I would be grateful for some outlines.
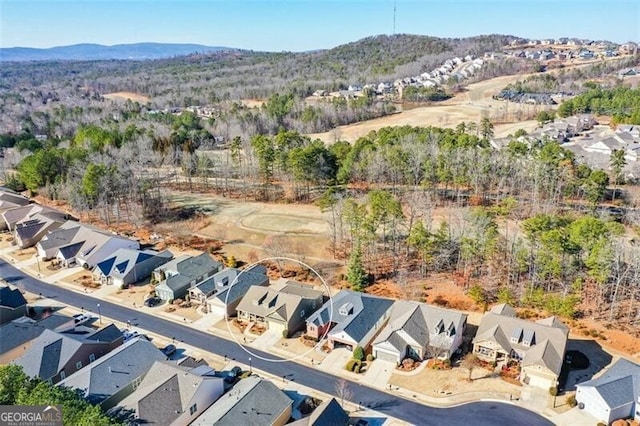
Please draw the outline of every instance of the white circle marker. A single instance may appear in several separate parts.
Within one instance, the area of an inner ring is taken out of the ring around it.
[[[236,285],[241,275],[254,266],[267,261],[276,260],[284,260],[296,263],[306,268],[315,274],[319,278],[326,290],[328,296],[329,308],[329,319],[328,324],[331,324],[333,315],[333,302],[329,286],[321,275],[317,271],[307,264],[298,260],[286,257],[271,257],[261,259],[248,265],[241,271],[227,288],[224,302],[225,306],[228,304],[228,299],[232,285]],[[301,358],[318,349],[321,344],[330,330],[330,327],[327,327],[323,334],[318,338],[318,342],[309,350],[301,354],[292,357],[275,359],[261,356],[253,352],[238,341],[231,329],[229,324],[230,322],[227,317],[225,320],[228,331],[234,341],[246,352],[251,356],[269,362],[284,362],[293,361]]]

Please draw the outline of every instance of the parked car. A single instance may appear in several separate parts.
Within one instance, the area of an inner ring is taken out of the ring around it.
[[[81,314],[79,314],[73,315],[74,321],[76,325],[82,324],[90,321],[95,318],[92,315],[85,313]]]
[[[168,358],[176,352],[176,346],[172,344],[170,344],[160,350],[167,356]]]
[[[148,307],[154,307],[159,305],[163,303],[163,300],[158,297],[154,296],[149,298],[144,301],[144,305]]]
[[[125,329],[124,331],[123,329],[123,341],[126,342],[136,337],[141,336],[142,336],[138,331]]]

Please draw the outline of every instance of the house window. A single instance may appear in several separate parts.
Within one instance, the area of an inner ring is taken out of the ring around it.
[[[305,312],[303,309],[300,313],[300,317],[304,317],[305,313]]]
[[[89,361],[90,363],[95,361],[96,357],[95,359],[95,353],[94,355],[93,353],[89,355]]]
[[[77,362],[76,363],[76,369],[78,370],[82,368],[82,363],[83,362],[79,361]]]
[[[196,413],[197,409],[197,404],[195,404],[190,407],[190,415],[194,415],[192,414]]]
[[[63,380],[66,378],[66,374],[64,370],[63,369],[60,373],[60,379]]]

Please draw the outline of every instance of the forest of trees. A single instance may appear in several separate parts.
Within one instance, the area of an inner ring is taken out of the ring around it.
[[[99,406],[91,404],[84,399],[80,393],[72,389],[50,384],[38,378],[30,378],[23,372],[22,367],[14,365],[0,366],[0,405],[61,405],[63,425],[84,425],[107,426],[123,424],[105,415]]]
[[[160,220],[163,207],[163,186],[178,183],[182,189],[213,192],[259,200],[283,200],[317,203],[331,220],[330,248],[334,256],[348,263],[347,279],[359,290],[378,279],[393,279],[410,294],[420,294],[420,288],[411,288],[410,279],[441,272],[453,273],[478,303],[500,300],[539,308],[568,317],[587,314],[612,320],[634,321],[639,297],[634,284],[640,276],[640,253],[626,238],[621,225],[599,207],[610,195],[608,174],[577,162],[573,154],[554,141],[541,140],[531,146],[514,140],[501,152],[488,147],[493,125],[486,119],[478,123],[462,123],[455,129],[406,127],[382,128],[351,144],[341,141],[328,146],[296,132],[283,130],[274,136],[257,135],[246,142],[236,137],[225,151],[202,151],[198,145],[204,137],[199,122],[189,115],[172,116],[171,132],[165,138],[150,138],[146,132],[136,128],[125,132],[93,126],[82,127],[68,146],[47,141],[21,160],[9,185],[20,185],[49,197],[66,199],[76,210],[99,213],[107,223],[115,219],[141,224],[148,220]],[[434,216],[435,208],[445,205],[448,217]],[[635,225],[632,214],[626,220]]]
[[[561,104],[558,110],[558,116],[565,117],[580,113],[592,113],[598,115],[607,115],[612,116],[613,123],[640,124],[640,89],[634,89],[624,86],[620,86],[610,89],[605,89],[595,86],[590,90],[580,95],[566,101]]]

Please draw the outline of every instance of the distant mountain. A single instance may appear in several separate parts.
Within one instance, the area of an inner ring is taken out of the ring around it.
[[[192,54],[197,52],[202,53],[209,53],[224,50],[237,50],[228,47],[208,46],[193,44],[149,43],[138,43],[134,44],[123,44],[108,46],[97,44],[80,44],[40,49],[36,48],[15,47],[11,48],[0,48],[0,61],[34,61],[57,60],[94,60],[117,59],[127,59],[138,60],[167,58]]]

